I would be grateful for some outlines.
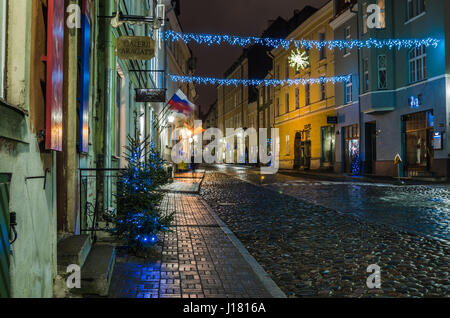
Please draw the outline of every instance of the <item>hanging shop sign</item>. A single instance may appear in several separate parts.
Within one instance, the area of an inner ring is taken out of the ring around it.
[[[81,66],[80,109],[79,115],[80,117],[80,130],[79,151],[82,153],[88,153],[89,149],[89,94],[90,74],[91,32],[91,26],[89,8],[87,0],[83,0],[83,5],[82,24],[81,35],[82,39],[81,44]]]
[[[64,21],[65,10],[64,1],[54,0],[48,0],[48,13],[47,36],[47,56],[42,58],[46,63],[47,76],[46,79],[46,105],[45,148],[48,150],[62,151],[63,117],[62,105],[63,103],[63,67],[64,45]]]
[[[155,41],[151,37],[139,36],[122,36],[116,39],[116,54],[120,59],[131,60],[151,60],[155,55]]]
[[[138,102],[165,102],[166,100],[166,90],[164,89],[142,89],[138,88],[140,89],[136,89],[135,101]]]

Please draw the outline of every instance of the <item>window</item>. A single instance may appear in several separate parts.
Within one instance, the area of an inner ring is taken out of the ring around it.
[[[369,61],[367,58],[363,60],[363,91],[366,92],[369,90]]]
[[[386,15],[385,4],[385,0],[378,0],[378,5],[380,9],[380,13],[379,17],[380,23],[380,27],[381,29],[385,29],[386,27]]]
[[[276,99],[276,115],[279,116],[280,116],[280,102],[278,96]]]
[[[406,0],[407,2],[407,10],[406,15],[407,19],[406,20],[408,21],[417,16],[425,12],[425,0]]]
[[[290,153],[290,135],[286,135],[285,140],[286,140],[285,149],[285,153],[287,157]]]
[[[288,113],[289,111],[289,93],[286,93],[285,96],[285,113]]]
[[[425,45],[421,47],[412,49],[409,54],[409,62],[410,82],[413,83],[419,81],[421,81],[425,79],[427,75],[426,70],[426,50]]]
[[[351,78],[350,76],[349,81],[346,82],[345,89],[345,103],[347,104],[352,102],[353,100],[353,96],[352,77]]]
[[[285,64],[285,79],[289,79],[289,63],[288,59],[286,59]]]
[[[325,83],[321,83],[320,86],[320,95],[321,101],[325,100],[326,98],[326,87]]]
[[[263,105],[264,103],[264,88],[266,87],[261,87],[260,90],[260,105]]]
[[[351,28],[349,25],[347,28],[346,26],[345,33],[345,39],[346,41],[350,41],[351,39]],[[345,47],[344,50],[344,56],[345,56],[350,54],[350,51],[348,47]]]
[[[310,105],[310,85],[309,83],[305,85],[305,105]]]
[[[378,58],[378,87],[379,89],[383,89],[387,88],[387,74],[386,63],[387,65],[386,59],[386,55],[379,55]]]
[[[300,105],[299,94],[299,88],[295,88],[295,109],[299,109]]]
[[[320,49],[319,59],[322,60],[326,58],[326,48],[325,46]],[[319,41],[325,41],[325,33],[320,33],[319,36]]]
[[[280,79],[280,66],[278,63],[276,66],[276,71],[275,75],[276,79]]]
[[[367,7],[367,2],[363,3],[363,34],[366,34],[368,31],[368,27],[367,20],[368,22]]]
[[[6,5],[7,1],[1,1],[0,4],[0,98],[4,99],[5,98],[4,94],[5,66],[6,65],[5,60],[5,52],[6,41],[4,40],[6,36]]]

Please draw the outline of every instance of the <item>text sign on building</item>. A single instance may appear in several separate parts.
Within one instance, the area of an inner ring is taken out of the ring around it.
[[[89,147],[88,143],[89,139],[89,95],[90,73],[90,60],[91,30],[90,17],[89,4],[87,0],[83,0],[83,7],[82,24],[81,35],[81,78],[80,93],[81,97],[80,108],[80,130],[79,151],[83,153],[88,153]]]
[[[45,56],[47,74],[46,83],[46,105],[45,148],[48,150],[62,151],[63,117],[63,112],[62,108],[63,100],[63,68],[64,46],[64,34],[65,10],[64,1],[54,0],[48,0],[47,46],[47,56]]]
[[[152,38],[143,36],[122,36],[116,39],[116,54],[120,59],[129,60],[151,60],[155,55],[155,42]]]
[[[330,124],[338,124],[338,117],[336,116],[328,116],[327,119],[327,123]]]
[[[165,102],[166,100],[166,93],[165,89],[136,89],[136,94],[135,101],[138,102]]]

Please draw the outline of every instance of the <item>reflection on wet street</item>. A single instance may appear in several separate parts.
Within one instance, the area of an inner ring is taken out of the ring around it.
[[[280,174],[261,177],[257,169],[242,167],[219,165],[218,170],[237,177],[245,181],[259,184],[284,194],[296,197],[343,213],[350,214],[368,221],[393,227],[400,230],[450,241],[450,185],[446,184],[432,185],[400,185],[380,183],[316,180],[312,179],[295,177]]]

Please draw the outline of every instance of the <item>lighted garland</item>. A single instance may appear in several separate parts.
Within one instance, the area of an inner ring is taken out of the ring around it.
[[[189,76],[175,75],[169,74],[170,79],[174,82],[183,83],[194,83],[200,85],[212,85],[233,86],[237,86],[241,85],[246,86],[262,86],[260,85],[269,86],[296,86],[310,84],[334,83],[349,82],[351,75],[336,76],[330,77],[311,78],[291,79],[280,80],[276,79],[223,79],[206,77],[194,76]]]
[[[287,50],[292,47],[308,49],[314,48],[319,49],[327,47],[331,50],[335,49],[372,48],[386,48],[391,49],[396,48],[399,50],[403,48],[411,49],[412,48],[418,48],[423,46],[436,48],[441,40],[434,38],[412,39],[375,39],[371,38],[366,40],[333,40],[327,41],[305,40],[283,39],[252,37],[246,37],[231,35],[205,34],[181,33],[168,29],[165,33],[165,39],[170,42],[182,41],[186,43],[194,42],[198,44],[206,44],[207,46],[227,44],[227,45],[245,47],[256,44],[266,46],[272,48],[282,48]]]

